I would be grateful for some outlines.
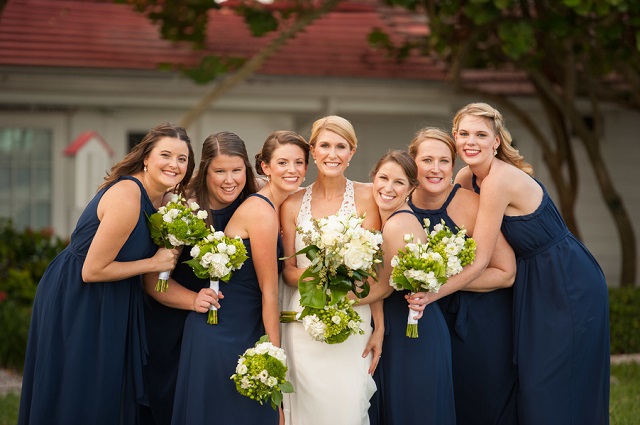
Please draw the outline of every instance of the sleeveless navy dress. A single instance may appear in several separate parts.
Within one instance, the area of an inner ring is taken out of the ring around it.
[[[465,291],[458,291],[439,300],[438,303],[444,315],[451,337],[452,363],[456,409],[457,425],[517,425],[516,398],[516,374],[512,359],[513,353],[513,333],[512,316],[513,288],[504,288],[484,293]],[[410,200],[409,205],[421,222],[427,217],[432,227],[443,220],[454,233],[458,227],[446,211],[461,185],[456,184],[443,205],[437,210],[426,210],[416,207]]]
[[[515,251],[517,262],[517,273],[514,285],[514,355],[519,381],[517,400],[520,425],[600,425],[609,423],[610,350],[608,304],[608,288],[603,274],[597,262],[584,245],[571,234],[543,185],[536,181],[543,189],[543,200],[533,213],[521,216],[503,216],[502,232]],[[474,176],[474,187],[478,191]]]
[[[262,295],[253,264],[249,239],[243,239],[249,258],[240,269],[234,272],[229,282],[220,282],[220,289],[225,295],[218,313],[219,324],[215,325],[207,325],[207,315],[190,311],[185,322],[172,418],[172,423],[176,425],[192,424],[197,425],[212,423],[223,425],[248,424],[278,424],[278,412],[272,409],[270,403],[261,404],[237,392],[235,384],[230,378],[235,372],[238,358],[248,348],[252,347],[265,332],[262,320]],[[273,206],[268,199],[258,194],[252,195],[260,197]]]
[[[141,402],[140,421],[141,425],[169,425],[171,421],[180,353],[184,326],[189,311],[168,307],[158,302],[151,296],[145,293],[145,316],[149,354],[148,364],[144,367],[144,373],[146,393],[146,400]],[[195,276],[190,266],[183,263],[191,259],[191,247],[185,245],[175,268],[172,273],[172,278],[188,289],[198,293],[202,288],[209,287],[209,281]],[[215,230],[223,231],[235,211],[244,199],[238,198],[225,208],[218,210],[209,210]]]
[[[384,309],[385,331],[382,356],[374,375],[378,389],[372,400],[372,406],[369,411],[371,424],[398,425],[456,425],[456,419],[452,374],[451,351],[449,332],[442,313],[437,304],[433,303],[427,306],[418,322],[418,338],[410,338],[406,336],[407,319],[409,312],[408,303],[404,297],[409,291],[394,291],[390,296],[384,299]],[[400,210],[391,215],[407,213],[407,220],[417,219],[414,213],[408,210]]]
[[[98,204],[108,187],[98,192],[84,210],[71,237],[69,246],[52,261],[39,283],[34,303],[26,358],[18,424],[136,424],[136,400],[143,396],[142,367],[146,353],[144,336],[143,293],[141,277],[136,276],[118,281],[84,283],[81,274],[86,255],[100,222],[96,213]],[[121,178],[135,181],[141,189],[140,215],[136,226],[116,257],[116,261],[132,261],[152,257],[158,249],[150,238],[146,215],[156,212],[142,184],[133,177],[126,176]]]

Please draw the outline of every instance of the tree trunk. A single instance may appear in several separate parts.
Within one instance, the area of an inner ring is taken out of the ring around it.
[[[260,51],[243,64],[236,72],[217,84],[207,93],[203,96],[197,104],[187,111],[180,121],[182,127],[187,128],[208,109],[213,102],[229,90],[248,78],[254,73],[274,54],[290,39],[315,20],[327,13],[337,5],[341,0],[327,0],[318,8],[300,14],[289,27],[281,31],[279,35],[275,38]]]
[[[560,108],[564,107],[564,111],[585,148],[596,176],[601,193],[614,221],[619,238],[622,258],[620,282],[620,286],[634,286],[636,277],[636,241],[632,222],[620,196],[615,189],[609,173],[600,153],[598,136],[593,134],[587,127],[580,113],[575,104],[569,105],[563,102],[555,92],[547,79],[536,71],[529,71],[529,75],[538,87]]]

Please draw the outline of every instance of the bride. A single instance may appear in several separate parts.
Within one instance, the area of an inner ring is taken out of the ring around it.
[[[284,403],[285,421],[286,425],[315,425],[338,424],[352,425],[369,424],[368,410],[370,398],[376,390],[372,375],[381,353],[384,329],[381,302],[370,305],[353,306],[363,320],[361,327],[365,330],[365,335],[352,335],[344,343],[330,344],[313,340],[306,332],[300,322],[283,324],[282,343],[288,356],[289,380],[295,388],[295,393],[285,395]],[[329,116],[317,120],[313,125],[310,139],[311,153],[318,170],[318,177],[314,183],[290,196],[283,204],[281,210],[281,220],[285,256],[291,256],[305,246],[296,228],[307,229],[311,228],[311,218],[320,218],[335,214],[366,214],[362,227],[379,229],[380,219],[377,207],[373,199],[371,185],[349,181],[344,174],[356,149],[357,139],[351,123],[340,116]],[[304,254],[285,260],[283,274],[284,283],[295,288],[289,300],[284,299],[284,310],[301,311],[300,296],[297,290],[298,279],[310,263]],[[373,315],[375,330],[370,326]]]

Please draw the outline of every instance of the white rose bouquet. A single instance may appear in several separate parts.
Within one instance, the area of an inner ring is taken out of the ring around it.
[[[292,384],[286,380],[286,373],[288,369],[286,365],[286,356],[284,350],[271,344],[267,335],[263,335],[255,345],[255,347],[247,349],[238,361],[235,372],[230,378],[235,382],[236,388],[239,393],[263,404],[266,400],[270,400],[272,406],[275,410],[281,403],[283,398],[282,393],[290,393],[294,391]]]
[[[476,243],[472,238],[466,237],[466,229],[462,228],[455,234],[442,222],[434,226],[433,230],[427,234],[428,239],[426,243],[414,242],[414,236],[408,234],[403,237],[406,243],[405,248],[399,250],[397,255],[392,258],[391,264],[393,268],[390,279],[390,285],[397,290],[408,290],[413,293],[422,291],[433,292],[437,293],[442,285],[446,283],[448,278],[461,272],[464,266],[472,263],[475,258]],[[415,312],[409,310],[406,334],[408,338],[418,338],[417,320],[414,319]],[[425,227],[428,231],[430,224],[429,219],[424,219]]]
[[[186,200],[178,195],[174,193],[170,200],[166,205],[159,208],[157,212],[147,217],[149,225],[150,233],[152,239],[156,245],[170,249],[185,245],[192,245],[204,237],[209,233],[205,220],[208,214],[205,210],[198,211],[200,208],[196,202],[192,202],[187,205]],[[166,292],[168,288],[169,271],[164,271],[160,273],[155,290],[159,292]]]
[[[351,291],[359,298],[365,297],[369,292],[368,277],[377,278],[376,265],[381,262],[382,254],[380,247],[382,237],[380,232],[368,230],[362,227],[364,216],[360,217],[355,214],[349,215],[334,215],[319,219],[312,219],[312,228],[307,230],[295,229],[303,235],[303,240],[307,246],[299,251],[295,255],[305,254],[311,262],[310,266],[304,271],[299,280],[298,286],[301,298],[300,303],[303,309],[296,319],[304,320],[306,316],[316,314],[328,307],[339,310],[352,311],[346,314],[350,317],[357,317],[356,323],[359,323],[359,317],[352,308],[352,303],[337,305]],[[290,321],[295,312],[282,312],[281,321],[285,322]],[[342,341],[334,340],[341,343],[353,332],[349,332]]]
[[[248,257],[246,248],[241,238],[237,237],[233,238],[226,236],[222,231],[216,231],[211,226],[211,232],[203,239],[193,246],[190,252],[192,259],[185,262],[193,269],[195,275],[200,278],[210,278],[210,287],[217,293],[219,290],[219,281],[222,280],[226,282],[231,278],[233,271],[240,269]],[[208,319],[208,324],[218,324],[218,316],[216,307],[212,305],[209,310]]]
[[[364,334],[364,330],[360,326],[362,320],[359,315],[351,306],[356,302],[345,297],[333,305],[328,304],[322,309],[316,309],[312,307],[306,307],[307,315],[302,318],[302,323],[305,330],[314,340],[330,344],[334,344],[343,342],[351,335],[360,334]],[[281,316],[281,321],[285,323],[298,320],[300,313],[292,312],[283,312]]]

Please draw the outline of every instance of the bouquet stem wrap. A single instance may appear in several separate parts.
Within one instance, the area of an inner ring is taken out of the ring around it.
[[[409,310],[408,317],[407,321],[406,336],[410,338],[417,338],[418,336],[418,320],[414,318],[418,313],[410,309]],[[414,295],[413,291],[411,295]]]
[[[218,324],[218,318],[217,309],[214,305],[210,305],[207,323],[213,325]],[[219,291],[219,280],[215,280],[211,279],[210,282],[210,288],[214,290],[217,295]]]
[[[168,288],[168,280],[170,275],[170,271],[164,271],[159,274],[159,278],[157,283],[155,289],[158,292],[167,292]]]

